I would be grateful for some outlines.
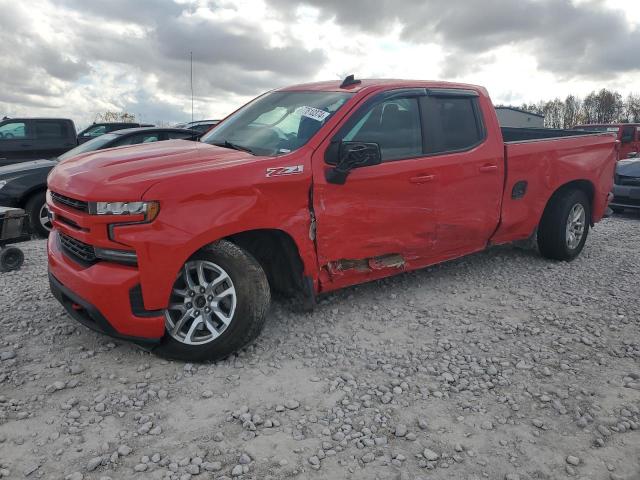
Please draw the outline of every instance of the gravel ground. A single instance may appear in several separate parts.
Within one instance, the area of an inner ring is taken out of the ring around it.
[[[549,262],[526,250],[503,247],[428,269],[353,288],[325,297],[313,314],[300,314],[287,303],[275,303],[259,341],[236,357],[213,364],[189,364],[165,361],[132,346],[94,333],[70,320],[48,291],[44,241],[25,243],[27,262],[20,272],[0,275],[0,477],[63,479],[282,479],[286,478],[333,479],[636,479],[640,478],[640,218],[630,216],[607,219],[592,232],[582,256],[571,264]]]

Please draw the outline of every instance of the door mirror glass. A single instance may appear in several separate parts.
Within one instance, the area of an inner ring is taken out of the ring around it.
[[[621,142],[624,143],[629,143],[633,141],[633,135],[631,134],[624,134],[621,138]]]
[[[336,166],[327,171],[326,177],[327,183],[340,184],[344,184],[349,173],[355,168],[377,165],[382,162],[382,158],[380,148],[377,143],[367,142],[346,141],[340,143],[339,152],[339,157]]]

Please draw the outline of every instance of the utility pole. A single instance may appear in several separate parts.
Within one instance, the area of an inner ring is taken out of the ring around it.
[[[194,117],[194,101],[193,80],[193,54],[194,53],[190,52],[190,78],[191,100],[191,120],[193,123]]]

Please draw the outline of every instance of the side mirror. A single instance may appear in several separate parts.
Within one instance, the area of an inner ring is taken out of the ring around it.
[[[341,185],[345,183],[347,177],[352,169],[376,165],[382,163],[380,147],[377,143],[361,142],[342,142],[339,147],[338,162],[334,167],[326,171],[326,182]]]
[[[633,135],[631,134],[626,134],[621,137],[621,143],[629,143],[633,141]]]

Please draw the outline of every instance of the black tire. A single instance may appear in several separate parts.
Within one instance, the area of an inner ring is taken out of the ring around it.
[[[41,238],[47,238],[50,231],[43,227],[40,221],[40,214],[41,210],[46,204],[46,196],[45,192],[40,192],[31,196],[26,203],[25,210],[28,216],[30,228],[32,233]]]
[[[575,189],[566,189],[558,192],[552,197],[546,207],[538,229],[537,241],[541,255],[547,258],[556,260],[571,261],[579,255],[583,248],[588,235],[591,220],[590,203],[588,197],[583,191]],[[567,236],[567,224],[570,211],[578,204],[582,205],[585,213],[584,231],[580,241],[573,249],[568,245]]]
[[[231,242],[221,240],[204,248],[192,256],[188,261],[201,260],[213,262],[224,270],[230,278],[236,291],[237,300],[234,314],[226,329],[216,338],[208,343],[200,345],[188,345],[177,340],[167,332],[154,352],[164,357],[194,362],[222,359],[252,342],[260,334],[265,322],[271,299],[270,289],[266,274],[257,260],[247,252]]]
[[[0,250],[0,271],[5,272],[17,270],[23,265],[24,259],[24,255],[21,249],[16,247],[10,246]]]

